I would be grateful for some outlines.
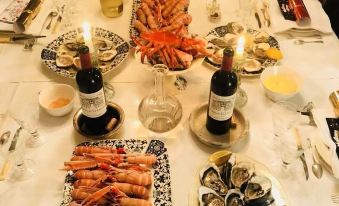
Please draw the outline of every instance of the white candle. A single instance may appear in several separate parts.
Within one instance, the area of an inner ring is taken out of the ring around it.
[[[92,40],[91,29],[90,24],[88,22],[84,22],[83,25],[83,36],[85,44],[89,49],[89,52],[92,53],[94,52],[93,44]]]
[[[235,56],[239,58],[242,58],[244,53],[245,40],[244,36],[241,36],[238,40],[236,51]]]

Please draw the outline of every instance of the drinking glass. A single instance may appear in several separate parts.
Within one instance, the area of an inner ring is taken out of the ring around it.
[[[100,2],[103,14],[107,17],[117,17],[122,15],[123,11],[123,0],[100,0]]]
[[[255,2],[257,1],[249,0],[238,0],[238,2],[239,6],[237,11],[237,15],[244,24],[248,25],[254,5],[254,1]]]
[[[39,114],[38,93],[32,93],[34,94],[28,93],[24,103],[17,100],[18,101],[12,103],[11,107],[9,110],[9,114],[24,130],[28,132],[29,135],[26,141],[27,146],[32,147],[37,147],[43,144],[45,141],[39,134],[38,132]]]
[[[2,126],[2,125],[6,119],[9,107],[10,104],[12,100],[17,87],[17,84],[13,83],[0,83],[0,92],[1,96],[0,101],[0,130]]]
[[[164,84],[164,80],[165,74],[169,71],[168,67],[162,64],[158,64],[153,66],[153,71],[155,74],[155,89],[153,93],[143,99],[140,104],[138,110],[139,114],[139,118],[143,125],[150,130],[154,132],[161,133],[169,131],[175,127],[180,122],[182,115],[182,107],[179,101],[173,96],[166,94]]]
[[[211,21],[215,21],[220,19],[221,18],[220,5],[218,1],[219,0],[206,0],[206,7],[209,18]]]
[[[238,79],[238,86],[236,95],[235,106],[239,108],[240,108],[244,107],[247,103],[248,102],[248,98],[247,94],[245,90],[241,88],[241,74],[244,68],[244,63],[246,58],[246,54],[244,54],[241,58],[237,58],[237,57],[234,58],[233,67],[234,71],[237,75]]]

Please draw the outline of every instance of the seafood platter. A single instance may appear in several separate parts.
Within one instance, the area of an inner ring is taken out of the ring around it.
[[[81,34],[76,31],[82,30],[79,27],[78,29],[70,31],[60,36],[56,39],[50,43],[42,50],[41,54],[41,58],[45,65],[54,72],[62,76],[69,78],[75,78],[76,73],[80,68],[80,61],[79,56],[78,49],[80,45],[84,44],[84,40]],[[101,71],[103,75],[116,68],[125,60],[128,54],[129,50],[129,45],[123,38],[112,32],[101,28],[93,28],[94,36],[92,40],[93,42],[93,46],[97,51],[97,57],[98,67]]]
[[[206,48],[207,44],[206,40],[196,35],[193,35],[188,32],[188,26],[192,20],[191,14],[186,13],[189,5],[189,0],[134,0],[130,30],[130,34],[132,41],[132,45],[136,46],[136,58],[141,61],[141,63],[152,66],[156,64],[164,64],[172,71],[186,70],[193,66],[196,61],[201,61],[201,58],[212,53]]]
[[[131,206],[171,206],[171,192],[170,169],[167,150],[163,142],[158,140],[140,140],[130,139],[128,140],[107,140],[88,142],[84,142],[76,147],[70,160],[64,163],[64,169],[67,173],[64,189],[64,197],[61,206],[108,205]]]
[[[244,36],[245,40],[245,49],[246,55],[244,63],[244,68],[241,72],[241,76],[260,76],[260,75],[264,69],[270,66],[274,66],[277,62],[276,56],[279,56],[281,53],[279,49],[279,43],[274,37],[263,31],[259,31],[252,29],[246,28],[246,26],[240,23],[236,22],[231,22],[224,26],[217,27],[210,31],[206,38],[208,41],[208,49],[211,49],[213,51],[213,55],[205,58],[205,62],[213,68],[218,69],[221,67],[221,64],[223,52],[222,52],[225,47],[231,47],[235,49],[237,45],[239,36]]]
[[[286,197],[279,182],[271,175],[266,167],[243,155],[230,152],[220,151],[225,154],[215,158],[211,162],[211,157],[215,156],[214,154],[210,157],[210,161],[201,168],[199,172],[199,184],[198,189],[196,192],[198,196],[195,201],[194,205],[198,205],[203,206],[207,205],[230,206],[284,206],[289,205],[287,202]]]

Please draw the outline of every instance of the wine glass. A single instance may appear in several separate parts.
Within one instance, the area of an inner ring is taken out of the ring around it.
[[[17,84],[15,83],[0,83],[0,92],[1,96],[0,101],[0,130],[2,126],[2,125],[6,119],[9,107],[10,104],[12,100],[17,87]]]
[[[28,94],[26,93],[27,95],[25,99],[25,103],[23,103],[18,100],[15,102],[13,102],[9,110],[9,114],[24,130],[28,132],[29,136],[27,138],[26,143],[28,147],[37,147],[41,145],[45,142],[44,138],[41,137],[38,132],[39,114],[40,108],[39,110],[38,97],[38,93]]]
[[[167,66],[162,64],[158,64],[153,66],[153,71],[155,74],[155,89],[153,93],[143,99],[139,105],[139,118],[143,125],[150,130],[154,132],[161,133],[169,131],[175,127],[180,122],[182,115],[182,107],[179,101],[173,96],[166,94],[164,86],[164,79],[165,75],[169,70]]]

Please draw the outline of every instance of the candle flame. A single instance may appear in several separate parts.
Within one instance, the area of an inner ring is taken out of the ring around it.
[[[244,51],[245,40],[244,36],[241,36],[238,40],[236,51],[236,54],[239,55],[243,55]]]
[[[91,31],[90,24],[88,22],[84,22],[83,25],[83,37],[85,41],[90,41],[91,39]]]

